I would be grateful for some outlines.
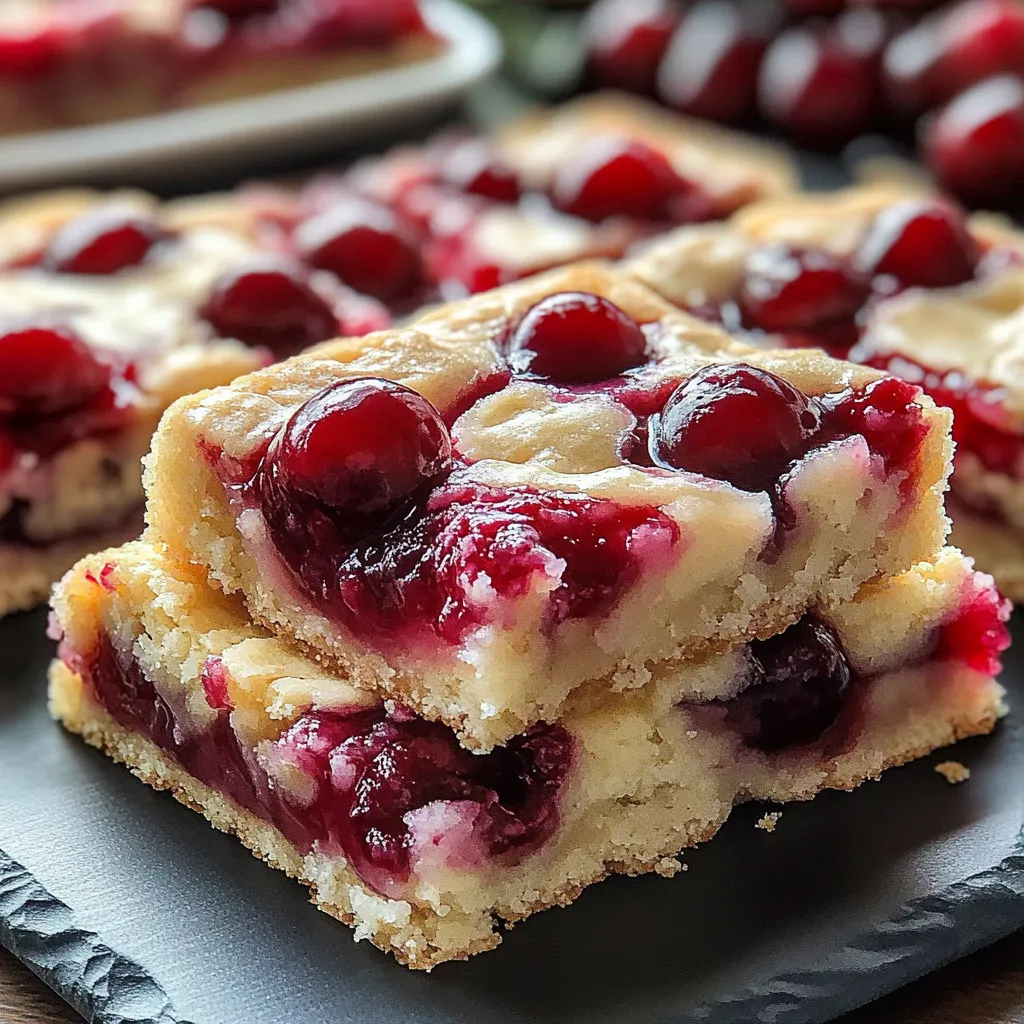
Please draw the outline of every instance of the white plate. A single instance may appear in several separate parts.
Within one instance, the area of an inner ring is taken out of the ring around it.
[[[436,58],[386,70],[248,98],[93,126],[16,136],[0,141],[0,190],[75,182],[101,177],[170,177],[176,168],[240,163],[255,154],[285,149],[298,155],[306,147],[324,148],[325,140],[349,142],[403,118],[446,104],[496,69],[501,57],[501,41],[493,26],[480,15],[449,0],[423,0],[429,25],[449,42],[447,49]]]

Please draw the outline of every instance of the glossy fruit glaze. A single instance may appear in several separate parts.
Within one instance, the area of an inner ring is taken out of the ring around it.
[[[562,727],[541,725],[486,754],[473,754],[462,748],[449,728],[419,719],[399,708],[387,713],[383,706],[307,711],[278,739],[256,751],[241,743],[232,727],[228,672],[218,657],[208,658],[201,677],[208,703],[218,712],[210,726],[199,729],[189,715],[162,696],[133,656],[103,633],[92,649],[83,655],[62,644],[62,658],[80,676],[92,696],[122,727],[141,734],[169,754],[193,777],[225,794],[240,807],[274,825],[301,852],[343,853],[362,881],[380,893],[400,898],[422,851],[436,864],[442,858],[455,869],[474,867],[488,859],[512,866],[554,835],[560,820],[560,797],[574,760],[574,741]],[[285,767],[301,772],[308,781],[300,795],[273,778]],[[444,832],[431,827],[431,818],[443,820]]]

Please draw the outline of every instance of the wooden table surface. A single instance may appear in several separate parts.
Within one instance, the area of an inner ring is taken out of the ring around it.
[[[1023,932],[952,965],[842,1019],[840,1024],[1024,1024],[1024,936]],[[0,1024],[72,1024],[80,1019],[6,951],[0,949]]]

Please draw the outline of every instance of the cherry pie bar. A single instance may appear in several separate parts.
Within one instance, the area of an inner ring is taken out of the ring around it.
[[[727,225],[685,228],[656,243],[630,265],[630,270],[673,302],[750,337],[793,346],[818,345],[831,353],[887,371],[922,387],[938,404],[954,410],[955,470],[951,483],[954,537],[1013,599],[1024,600],[1024,235],[987,216],[966,217],[948,200],[893,186],[874,186],[825,195],[806,195],[758,204],[736,214]]]
[[[427,26],[417,0],[4,0],[0,5],[0,135],[112,120],[300,85],[425,58],[439,51],[444,44]]]
[[[655,676],[683,672],[682,660],[784,629],[810,608],[827,609],[851,598],[862,583],[935,555],[947,532],[942,497],[950,464],[949,417],[914,385],[808,351],[760,351],[673,307],[644,286],[600,265],[580,264],[441,307],[407,326],[325,344],[301,356],[176,403],[162,420],[147,467],[149,537],[177,562],[199,565],[226,594],[243,596],[253,621],[305,646],[353,682],[455,729],[464,744],[486,751],[542,721],[555,721],[574,692],[640,690]]]
[[[160,203],[141,193],[66,192],[13,201],[0,208],[0,583],[0,615],[44,600],[54,581],[85,553],[137,534],[142,527],[141,461],[162,411],[178,396],[228,381],[309,343],[388,322],[379,304],[350,293],[328,275],[311,280],[304,269],[266,247],[259,236],[267,211],[230,196]]]
[[[84,560],[57,588],[55,631],[62,643],[51,673],[51,710],[58,719],[157,789],[167,789],[219,828],[236,834],[255,854],[309,885],[316,903],[410,967],[426,969],[493,948],[502,940],[498,925],[574,899],[583,888],[613,872],[673,874],[679,851],[712,837],[737,802],[804,800],[826,788],[847,789],[962,737],[989,732],[1005,709],[996,675],[1010,608],[954,548],[898,577],[865,585],[853,600],[823,613],[806,614],[779,634],[702,656],[669,673],[654,672],[650,684],[597,702],[579,693],[556,722],[535,725],[485,754],[470,754],[447,726],[426,721],[400,703],[384,702],[251,622],[241,601],[210,586],[201,567],[174,564],[156,546],[135,542]]]
[[[643,101],[612,94],[598,94],[525,116],[491,137],[446,134],[418,148],[404,147],[356,165],[349,173],[315,179],[300,195],[296,243],[316,264],[327,267],[356,289],[409,309],[439,294],[448,299],[480,291],[582,258],[620,256],[638,240],[678,224],[724,218],[747,202],[792,191],[798,182],[791,161],[771,144],[669,113]],[[359,226],[373,243],[355,260],[339,242]]]

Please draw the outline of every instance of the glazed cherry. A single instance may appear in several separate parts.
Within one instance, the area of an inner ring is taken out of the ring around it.
[[[376,378],[359,378],[335,382],[299,407],[269,446],[260,474],[260,493],[266,517],[276,529],[290,530],[292,521],[326,513],[343,535],[356,537],[382,528],[388,516],[404,507],[448,471],[452,462],[449,433],[437,411],[423,396],[399,384]]]
[[[542,377],[561,383],[581,383],[606,380],[647,361],[647,342],[640,325],[608,299],[587,293],[565,292],[545,297],[527,311],[517,325],[509,342],[509,360],[514,372]]]
[[[748,745],[764,752],[774,752],[804,745],[819,739],[836,720],[846,701],[853,679],[853,673],[838,638],[828,626],[810,616],[806,616],[783,633],[751,644],[753,678],[750,685],[728,704],[728,721],[736,727]]]
[[[794,459],[806,453],[820,424],[819,412],[812,400],[779,376],[756,367],[743,364],[706,366],[678,387],[668,400],[661,414],[652,419],[649,437],[650,453],[655,464],[727,481],[742,489],[754,491],[770,489]]]
[[[589,73],[596,83],[642,93],[652,92],[659,61],[679,20],[678,6],[670,0],[598,0],[587,13],[583,27]]]
[[[67,327],[52,325],[28,325],[0,331],[0,417],[13,417],[47,415],[66,412],[83,406],[105,389],[110,381],[110,368],[98,361],[86,344]]]
[[[468,140],[457,144],[446,154],[442,166],[442,176],[445,182],[464,192],[511,204],[519,200],[520,188],[516,172],[490,149],[483,140]]]
[[[755,114],[758,74],[765,49],[778,24],[778,7],[762,0],[738,4],[721,0],[701,0],[685,14],[664,55],[658,73],[658,92],[664,103],[689,114],[727,123],[739,123],[749,119]]]
[[[616,135],[604,135],[584,143],[557,168],[551,187],[553,203],[564,212],[596,222],[614,216],[624,216],[642,219],[666,218],[671,199],[685,187],[666,157],[645,143]]]
[[[295,231],[295,241],[299,250],[313,266],[330,271],[343,282],[356,290],[382,300],[391,300],[407,294],[419,283],[421,272],[419,255],[414,240],[394,213],[386,207],[359,198],[348,198],[301,223]]]
[[[827,31],[804,25],[795,26],[781,33],[767,50],[761,68],[758,89],[762,113],[792,136],[806,144],[829,148],[845,142],[872,126],[878,101],[878,67],[885,38],[885,25],[877,11],[857,10],[844,15]]]
[[[871,275],[882,274],[894,276],[901,285],[937,288],[957,285],[973,278],[979,255],[978,246],[968,231],[964,215],[952,204],[939,200],[910,200],[889,207],[878,215],[858,248],[853,261],[858,270]]]
[[[277,359],[286,358],[309,346],[339,334],[338,320],[329,303],[310,286],[300,266],[280,257],[264,256],[247,261],[218,280],[202,312],[204,317],[222,337],[235,338],[251,346],[267,348]]]
[[[0,64],[7,77],[30,76],[47,72],[64,57],[73,44],[71,34],[66,26],[53,24],[28,32],[7,32],[0,35]]]
[[[944,187],[973,205],[1020,205],[1020,182],[1024,174],[1024,80],[1016,76],[1000,75],[986,80],[963,92],[927,124],[923,133],[923,142],[926,158]]]
[[[67,222],[51,240],[42,258],[42,265],[47,269],[65,273],[91,275],[109,275],[143,263],[155,245],[168,237],[167,231],[153,219],[142,214],[113,207],[98,209],[81,215]]]
[[[937,102],[939,93],[938,69],[944,46],[938,19],[932,17],[924,19],[896,36],[885,49],[882,60],[885,102],[898,113],[908,118],[917,116]]]
[[[772,332],[808,330],[852,319],[867,297],[868,284],[848,263],[823,251],[797,250],[784,246],[772,246],[753,253],[747,260],[744,280],[738,299],[746,324]]]

